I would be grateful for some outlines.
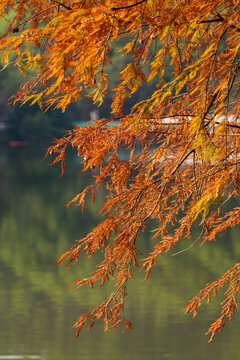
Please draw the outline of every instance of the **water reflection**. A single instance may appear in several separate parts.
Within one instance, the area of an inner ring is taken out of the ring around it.
[[[208,344],[204,333],[217,315],[219,298],[210,306],[204,306],[198,318],[193,320],[183,312],[188,299],[194,296],[205,283],[214,279],[238,261],[240,253],[238,242],[240,229],[233,229],[224,239],[200,248],[196,246],[190,251],[175,257],[163,257],[148,281],[142,281],[140,274],[137,283],[130,285],[128,290],[129,296],[125,310],[126,316],[133,322],[133,331],[122,334],[119,328],[105,333],[101,323],[89,332],[85,330],[77,340],[74,336],[74,330],[70,328],[80,313],[89,311],[111,292],[111,283],[103,288],[91,290],[86,288],[76,292],[66,288],[70,283],[93,270],[94,263],[83,259],[77,266],[66,269],[60,266],[57,270],[54,266],[60,254],[70,248],[74,240],[83,236],[98,222],[97,213],[105,195],[100,191],[94,204],[90,203],[83,215],[80,208],[71,207],[68,211],[64,205],[89,181],[89,174],[81,175],[78,162],[71,158],[64,178],[59,178],[59,169],[48,166],[47,162],[41,163],[43,150],[26,148],[24,149],[2,149],[0,159],[1,172],[0,177],[0,243],[1,247],[0,258],[0,359],[41,359],[45,360],[94,359],[129,359],[133,360],[162,359],[238,359],[240,355],[238,344],[240,332],[240,321],[236,316],[232,326],[227,326],[222,335],[218,335],[214,343]],[[144,247],[150,249],[149,234],[141,240]]]

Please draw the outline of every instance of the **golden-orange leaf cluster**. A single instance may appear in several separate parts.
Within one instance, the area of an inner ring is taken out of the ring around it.
[[[129,0],[60,0],[0,0],[0,17],[8,23],[7,31],[1,35],[0,50],[2,57],[3,68],[12,63],[26,76],[30,70],[35,72],[35,77],[23,84],[12,101],[36,103],[43,109],[60,108],[64,111],[68,105],[83,97],[92,98],[94,102],[101,104],[110,87],[111,52],[118,40],[123,39],[122,56],[130,56],[129,62],[121,72],[118,85],[113,89],[112,118],[101,119],[83,128],[78,126],[53,143],[46,154],[54,157],[53,164],[61,162],[64,174],[67,147],[75,148],[85,170],[94,171],[94,183],[81,191],[69,204],[75,202],[84,209],[86,195],[90,191],[93,202],[97,188],[104,186],[107,194],[106,201],[102,209],[105,219],[60,258],[59,262],[68,257],[69,263],[77,261],[81,252],[93,257],[100,250],[103,254],[103,260],[89,277],[76,281],[77,287],[87,284],[91,286],[98,281],[102,284],[113,278],[115,288],[109,298],[88,314],[81,315],[75,325],[79,332],[89,319],[91,329],[97,319],[104,319],[106,329],[122,324],[127,328],[132,327],[122,312],[126,296],[127,282],[134,278],[134,271],[140,267],[149,276],[160,255],[164,255],[184,238],[192,239],[192,228],[197,224],[201,230],[199,238],[191,241],[205,243],[215,240],[227,229],[240,223],[240,207],[230,208],[225,205],[234,197],[239,197],[240,187],[240,127],[239,114],[240,108],[239,91],[240,49],[240,0],[143,0],[139,1]],[[221,315],[210,327],[211,339],[223,328],[226,319],[230,321],[238,304],[237,299],[239,287],[239,263],[218,280],[207,285],[191,302],[187,309],[196,315],[197,310],[203,300],[215,294],[224,284],[229,284]],[[148,255],[139,252],[140,235],[154,219],[153,249]],[[145,82],[154,83],[153,91],[127,111],[126,102]],[[171,68],[171,78],[166,77],[166,71]]]

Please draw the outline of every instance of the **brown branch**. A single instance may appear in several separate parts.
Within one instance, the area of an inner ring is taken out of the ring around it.
[[[176,1],[177,5],[182,16],[186,24],[188,24],[188,22],[182,10],[180,5],[179,4],[177,0]]]
[[[202,24],[207,23],[218,22],[222,22],[224,21],[220,18],[212,18],[214,19],[209,19],[203,20],[198,23]]]
[[[238,64],[232,77],[229,88],[228,89],[227,95],[225,97],[224,102],[228,99],[229,99],[230,94],[236,78],[237,76],[237,74],[240,68],[240,62],[238,62]]]
[[[218,22],[224,22],[225,20],[224,16],[223,18],[220,14],[217,15],[220,17],[216,18],[203,20],[198,23],[200,24],[204,24]],[[228,25],[228,28],[232,28],[238,31],[239,32],[240,32],[240,28],[234,25],[230,25],[229,27]]]
[[[20,31],[19,27],[21,26],[25,26],[27,24],[35,18],[39,16],[43,13],[51,9],[52,8],[53,8],[57,5],[52,5],[44,9],[38,13],[33,15],[33,16],[28,19],[27,19],[21,23],[21,22],[11,30],[13,31],[11,32],[16,33]]]
[[[213,95],[203,116],[202,118],[203,122],[209,112],[217,97],[219,93],[219,90],[218,90],[214,93],[213,94]]]
[[[72,8],[71,7],[64,4],[59,1],[55,0],[53,1],[58,4],[58,5],[63,7],[67,10],[72,10]]]
[[[128,5],[120,7],[114,7],[109,10],[115,11],[119,10],[126,9],[139,5],[147,1],[148,0],[141,0],[141,1]]]

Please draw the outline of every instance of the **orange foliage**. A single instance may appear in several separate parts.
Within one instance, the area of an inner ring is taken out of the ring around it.
[[[75,197],[69,204],[76,201],[84,209],[85,197],[90,190],[93,201],[96,188],[104,186],[108,194],[102,212],[106,218],[84,238],[79,241],[58,260],[68,259],[68,263],[76,262],[81,252],[93,257],[100,250],[105,258],[88,277],[75,282],[77,287],[87,284],[91,286],[99,280],[102,285],[111,278],[115,280],[115,289],[108,299],[90,313],[81,315],[75,325],[79,332],[89,318],[91,329],[96,320],[104,318],[107,329],[124,323],[124,328],[131,328],[130,324],[122,314],[128,281],[134,277],[134,269],[139,268],[145,271],[148,278],[159,256],[166,253],[184,238],[191,238],[191,229],[196,222],[201,228],[199,239],[204,243],[215,240],[225,230],[240,223],[240,208],[228,210],[224,206],[231,198],[239,196],[240,184],[239,160],[240,140],[239,110],[240,106],[238,86],[240,63],[240,0],[143,0],[139,1],[107,0],[21,0],[1,0],[0,14],[9,24],[7,31],[1,37],[0,49],[4,66],[13,63],[25,74],[30,70],[35,70],[35,78],[24,84],[16,94],[13,101],[38,103],[41,108],[60,108],[64,111],[68,105],[82,97],[88,97],[101,104],[109,86],[106,62],[111,63],[111,50],[118,39],[125,37],[123,54],[131,54],[131,61],[121,73],[119,84],[113,91],[112,119],[101,119],[83,128],[77,127],[55,142],[46,153],[56,155],[54,163],[61,161],[63,173],[67,147],[76,148],[86,170],[96,168],[95,182]],[[226,319],[230,321],[237,306],[240,264],[237,264],[217,281],[209,284],[190,302],[186,312],[193,311],[194,315],[204,299],[216,294],[223,285],[229,284],[221,315],[210,327],[211,339],[223,328]],[[138,103],[126,115],[124,103],[145,81],[150,82],[154,79],[158,80],[157,89],[144,100]],[[146,230],[146,224],[153,219],[159,220],[155,223],[154,248],[150,254],[141,254],[138,249],[139,235]],[[172,69],[172,79],[166,83],[164,75],[170,64]],[[121,160],[119,149],[130,152],[129,160]],[[174,230],[169,233],[169,224]]]

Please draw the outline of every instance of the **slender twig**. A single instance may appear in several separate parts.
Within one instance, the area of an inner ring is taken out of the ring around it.
[[[148,0],[141,0],[141,1],[128,5],[120,7],[114,7],[109,10],[115,11],[119,10],[126,9],[139,5],[147,1]]]
[[[186,24],[188,24],[188,22],[184,14],[180,5],[177,0],[176,1],[176,2],[180,12],[181,12],[181,14]]]
[[[201,232],[201,233],[193,243],[188,247],[173,254],[171,255],[174,256],[178,255],[180,254],[191,249],[198,241],[201,237],[203,233],[204,225],[203,228]]]
[[[63,7],[64,8],[68,10],[72,10],[72,8],[71,7],[64,4],[59,1],[55,0],[53,1],[58,4],[58,5]]]
[[[174,256],[179,255],[179,254],[189,250],[196,244],[201,237],[203,233],[204,229],[204,225],[202,228],[202,230],[200,234],[194,242],[188,247],[177,252],[171,255]]]

